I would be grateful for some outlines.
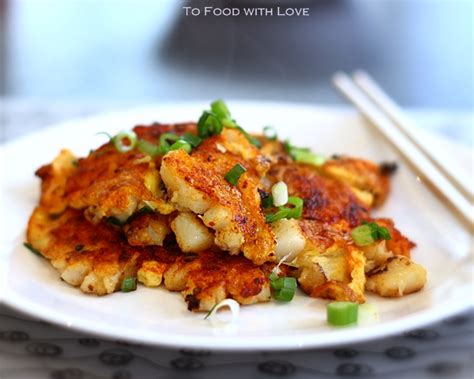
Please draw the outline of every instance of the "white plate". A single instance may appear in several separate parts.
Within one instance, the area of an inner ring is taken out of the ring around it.
[[[87,295],[59,280],[58,273],[44,260],[30,253],[21,245],[28,217],[37,201],[40,183],[33,175],[34,170],[43,163],[51,161],[61,148],[68,147],[78,154],[86,154],[88,150],[104,142],[104,137],[94,135],[100,131],[114,132],[152,121],[171,122],[196,120],[206,103],[174,103],[111,114],[64,123],[5,145],[0,151],[3,168],[1,177],[2,205],[0,230],[4,231],[1,240],[0,295],[7,304],[22,311],[61,325],[109,337],[167,346],[238,350],[263,349],[269,350],[320,347],[366,340],[404,331],[453,314],[472,305],[472,264],[468,259],[469,236],[457,221],[402,162],[393,182],[393,191],[387,203],[376,213],[394,218],[397,226],[418,244],[412,257],[425,266],[429,273],[429,281],[424,291],[399,299],[385,299],[369,296],[367,301],[376,305],[380,312],[380,323],[340,329],[330,327],[325,324],[325,301],[298,294],[290,304],[270,303],[242,308],[240,317],[235,327],[223,329],[214,328],[198,314],[188,312],[180,294],[141,287],[134,293],[116,293],[103,298]],[[290,137],[295,144],[312,147],[316,151],[326,154],[344,153],[366,157],[378,161],[398,159],[392,151],[369,126],[353,113],[332,108],[280,103],[230,102],[230,108],[238,122],[249,130],[258,131],[264,125],[274,125],[282,138]]]

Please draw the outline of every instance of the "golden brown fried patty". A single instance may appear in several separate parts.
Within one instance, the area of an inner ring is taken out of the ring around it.
[[[145,205],[145,201],[152,201],[163,196],[159,188],[159,175],[154,161],[148,156],[136,150],[120,154],[111,142],[90,153],[88,157],[79,159],[77,164],[77,168],[68,179],[65,188],[65,194],[68,205],[77,209],[86,209],[88,218],[93,222],[97,222],[106,217],[115,217],[123,222],[136,211]]]
[[[181,291],[191,310],[205,311],[210,309],[217,302],[227,297],[233,298],[243,304],[248,304],[269,300],[270,292],[267,278],[271,266],[257,266],[242,256],[233,257],[224,252],[216,251],[208,251],[197,254],[183,254],[173,240],[166,240],[164,246],[130,246],[120,228],[103,222],[94,225],[87,220],[81,211],[69,208],[59,216],[50,214],[41,208],[37,208],[31,217],[28,226],[27,239],[60,273],[63,280],[85,292],[103,295],[119,290],[123,280],[130,277],[136,277],[147,285],[151,275],[159,278],[158,283],[149,283],[150,286],[160,285],[163,275],[165,287],[174,291]]]
[[[64,280],[86,292],[102,295],[118,291],[125,278],[134,277],[147,286],[156,287],[162,284],[171,291],[181,291],[190,310],[205,311],[221,300],[230,297],[245,305],[270,300],[269,274],[277,251],[280,258],[298,244],[295,263],[299,267],[292,271],[304,291],[314,297],[363,302],[367,275],[369,275],[368,289],[384,296],[395,293],[400,295],[421,289],[425,280],[396,281],[392,278],[409,278],[422,269],[415,263],[386,266],[410,257],[414,244],[397,230],[390,219],[373,220],[389,229],[392,239],[361,247],[354,246],[350,232],[364,221],[371,221],[370,209],[382,203],[389,191],[388,173],[372,162],[344,157],[329,160],[319,167],[293,162],[281,142],[265,140],[261,150],[256,149],[237,129],[225,129],[221,134],[207,139],[189,154],[181,150],[152,158],[136,150],[120,154],[110,142],[77,162],[70,152],[64,151],[50,164],[39,169],[36,174],[43,180],[40,204],[31,217],[28,228],[28,241],[56,266]],[[260,204],[260,192],[278,181],[287,182],[290,195],[304,199],[303,217],[299,220],[282,220],[271,225],[266,223]],[[139,125],[133,129],[139,138],[157,144],[162,133],[196,133],[196,123]],[[235,187],[225,180],[225,176],[237,162],[247,169]],[[119,222],[119,226],[106,223],[112,219]],[[390,276],[380,269],[390,267]],[[196,240],[198,230],[201,238]]]

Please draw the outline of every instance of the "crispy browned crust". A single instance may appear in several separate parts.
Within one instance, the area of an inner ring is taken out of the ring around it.
[[[93,211],[98,210],[99,218],[119,215],[130,216],[143,201],[151,201],[157,196],[158,174],[155,164],[146,155],[135,150],[127,153],[119,153],[110,142],[90,153],[88,157],[78,160],[78,166],[73,175],[68,178],[65,191],[68,205],[77,209],[81,209],[90,207]]]
[[[354,227],[360,224],[361,221],[370,217],[367,209],[356,197],[350,187],[333,179],[320,176],[314,168],[298,164],[280,164],[272,167],[268,175],[276,181],[282,180],[287,183],[290,195],[301,197],[304,201],[303,219],[316,221],[321,224],[334,224],[344,220],[349,226]]]
[[[378,165],[371,161],[359,158],[343,157],[327,160],[320,168],[321,175],[331,178],[346,184],[352,186],[361,191],[367,191],[373,195],[373,206],[379,206],[384,202],[390,190],[389,174]]]
[[[189,310],[209,310],[215,304],[226,298],[232,298],[243,304],[250,304],[270,300],[270,293],[268,277],[273,266],[269,264],[258,266],[241,256],[233,256],[221,251],[209,251],[200,253],[184,255],[178,258],[165,275],[165,286],[170,289],[181,289]],[[178,284],[175,280],[176,277],[181,278]]]
[[[40,205],[52,213],[61,213],[67,206],[67,201],[65,198],[65,189],[67,180],[75,171],[77,163],[76,159],[72,153],[69,150],[63,149],[55,159],[49,164],[41,166],[35,173],[41,180],[41,190]]]
[[[242,134],[236,131],[228,131],[228,135],[232,133],[233,142],[229,142],[223,134],[206,139],[190,156],[181,150],[169,153],[163,159],[163,164],[177,177],[181,178],[188,185],[198,191],[211,203],[225,207],[232,215],[232,221],[237,232],[241,233],[244,239],[241,249],[245,257],[258,264],[273,260],[274,256],[275,237],[264,216],[260,206],[260,197],[257,189],[261,187],[260,179],[268,164],[259,154],[256,148],[249,144]],[[233,186],[224,177],[238,162],[248,170],[240,178],[237,186]],[[228,150],[223,154],[221,146],[227,146],[231,144],[241,146],[246,152],[242,154]],[[208,225],[211,229],[214,225]]]
[[[242,256],[231,256],[225,252],[215,250],[196,254],[183,254],[173,239],[165,240],[165,246],[130,246],[120,228],[103,222],[94,225],[85,219],[82,211],[69,208],[60,215],[51,216],[43,208],[36,208],[29,221],[27,239],[62,274],[65,281],[74,286],[79,286],[82,291],[102,295],[118,291],[124,278],[136,277],[138,270],[145,264],[152,262],[157,275],[165,275],[165,285],[168,289],[181,291],[190,310],[201,311],[207,310],[224,298],[233,298],[244,305],[269,300],[270,294],[267,278],[272,265],[257,266]]]

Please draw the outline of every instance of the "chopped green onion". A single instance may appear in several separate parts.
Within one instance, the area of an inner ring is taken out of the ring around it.
[[[270,282],[277,280],[279,278],[277,274],[275,272],[271,272],[271,275],[270,273],[269,278]]]
[[[237,164],[233,166],[231,170],[225,175],[225,179],[231,184],[235,186],[236,186],[241,175],[247,171],[245,167],[244,167],[239,163],[237,163]]]
[[[323,165],[326,160],[324,156],[305,151],[300,151],[296,150],[295,152],[294,150],[292,156],[295,161],[302,163],[313,164],[311,165],[319,166]]]
[[[227,106],[223,100],[219,99],[211,103],[211,111],[220,119],[230,119],[231,115],[229,110]]]
[[[288,140],[284,142],[284,148],[292,158],[294,160],[297,162],[311,164],[311,165],[320,166],[325,162],[326,158],[321,155],[316,154],[312,153],[309,148],[300,148],[292,145]]]
[[[198,147],[202,142],[202,138],[199,137],[192,134],[188,132],[187,132],[180,138],[183,140],[187,142],[193,147]]]
[[[327,304],[327,322],[332,325],[337,326],[344,326],[356,323],[358,319],[358,304],[356,303],[344,301],[340,301]]]
[[[227,118],[223,118],[225,119],[221,119],[221,124],[222,122],[223,127],[233,128],[237,128],[242,131],[242,128],[238,126],[235,120],[233,119]]]
[[[216,134],[220,134],[223,128],[223,126],[219,118],[214,114],[208,111],[204,111],[198,122],[198,136],[204,139]]]
[[[298,197],[289,197],[288,200],[288,204],[293,205],[293,208],[289,208],[290,210],[287,216],[287,218],[292,218],[297,219],[301,218],[303,210],[304,200]]]
[[[237,125],[236,129],[237,129],[244,134],[245,138],[252,144],[258,148],[260,148],[262,145],[260,141],[251,135],[241,127]]]
[[[214,305],[205,317],[204,319],[210,321],[213,326],[223,326],[226,324],[230,324],[235,322],[238,318],[240,311],[240,304],[236,301],[232,299],[225,299],[220,302]],[[230,310],[231,314],[231,319],[224,319],[223,317],[219,317],[218,313],[219,309],[223,308],[226,307]]]
[[[278,221],[282,219],[287,218],[289,211],[289,209],[284,207],[280,207],[275,213],[266,215],[265,218],[266,223],[272,223]]]
[[[96,135],[105,135],[107,138],[108,136],[109,142],[114,138],[108,133],[103,131],[101,132],[96,133]]]
[[[377,225],[378,227],[378,233],[380,237],[380,239],[386,240],[390,240],[392,238],[390,233],[388,229],[385,227],[381,227]]]
[[[41,252],[37,249],[32,246],[33,245],[27,242],[26,242],[22,244],[25,246],[23,247],[25,247],[29,250],[36,255],[41,256],[42,256]]]
[[[276,140],[278,136],[276,130],[271,126],[265,126],[263,129],[263,134],[268,140],[272,140],[272,141]]]
[[[302,215],[304,202],[303,199],[296,197],[288,197],[288,204],[292,205],[292,208],[286,207],[279,207],[276,213],[266,215],[266,222],[271,223],[280,220],[284,218],[290,218],[299,219]]]
[[[154,156],[159,155],[161,152],[160,147],[146,140],[140,139],[137,143],[137,147],[140,152],[147,154],[153,157]]]
[[[283,301],[287,302],[292,300],[296,291],[297,285],[296,279],[292,277],[278,277],[273,272],[269,277],[270,281],[270,285],[273,290],[273,296],[276,300]]]
[[[136,290],[137,287],[136,278],[132,277],[128,277],[124,279],[121,285],[121,291],[124,292],[130,292]]]
[[[375,242],[375,240],[372,235],[372,229],[367,225],[361,225],[352,230],[351,235],[356,245],[360,246],[364,246],[369,245]]]
[[[176,142],[172,144],[169,148],[169,151],[181,149],[185,150],[188,153],[190,153],[192,149],[192,145],[183,140],[177,140]]]
[[[385,227],[380,227],[377,223],[373,222],[368,223],[366,222],[352,230],[351,235],[356,245],[360,246],[364,246],[369,245],[381,239],[386,240],[390,240],[391,236],[389,230]]]
[[[137,142],[137,136],[135,132],[131,131],[123,131],[119,133],[114,137],[113,137],[112,141],[115,147],[119,152],[124,153],[128,152],[134,149]],[[128,141],[128,144],[125,144],[124,141]]]
[[[269,195],[261,200],[261,206],[264,208],[269,208],[273,206],[273,196]]]
[[[159,146],[161,153],[161,154],[165,154],[169,151],[170,147],[170,145],[169,141],[174,142],[176,142],[179,138],[176,134],[170,133],[163,133],[160,137],[159,142]]]
[[[281,181],[278,182],[272,186],[271,190],[273,198],[273,203],[275,207],[284,206],[288,201],[288,188],[285,182]]]
[[[237,127],[237,125],[236,121],[231,118],[231,114],[227,106],[223,100],[217,100],[211,103],[211,112],[219,119],[223,126],[224,127]]]
[[[203,139],[208,138],[214,135],[221,133],[224,127],[233,128],[238,130],[243,133],[247,140],[252,144],[258,147],[262,147],[259,140],[253,137],[241,127],[237,123],[231,116],[230,112],[224,101],[220,100],[215,100],[211,105],[211,111],[204,111],[198,121],[198,136]]]

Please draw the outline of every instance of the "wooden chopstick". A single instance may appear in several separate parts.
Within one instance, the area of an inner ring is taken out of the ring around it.
[[[345,73],[336,73],[333,78],[333,82],[336,87],[381,133],[399,152],[411,165],[424,182],[430,185],[429,187],[448,201],[452,208],[461,219],[468,227],[472,234],[473,229],[474,207],[468,200],[426,156],[417,147],[410,139],[408,139],[378,107]]]
[[[474,201],[474,186],[468,182],[468,178],[465,179],[453,174],[455,168],[447,166],[446,161],[442,159],[443,155],[441,151],[436,154],[425,148],[417,139],[413,133],[414,127],[413,123],[404,113],[400,108],[366,72],[358,70],[353,75],[353,81],[378,107],[393,123],[396,127],[404,133],[408,139],[432,161],[432,162],[467,199],[472,202]]]

